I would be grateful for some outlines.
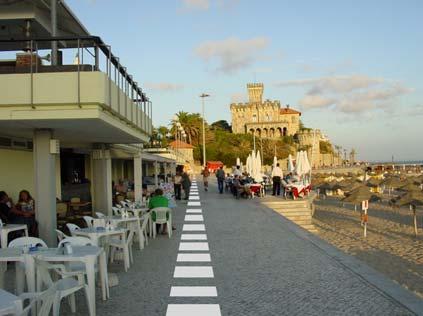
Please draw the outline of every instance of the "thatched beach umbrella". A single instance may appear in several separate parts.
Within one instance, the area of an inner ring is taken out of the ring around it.
[[[415,234],[417,237],[417,221],[416,210],[417,206],[422,206],[423,204],[423,192],[421,191],[417,191],[413,190],[408,192],[399,198],[396,202],[397,205],[402,206],[408,205],[413,212],[414,228]]]
[[[408,183],[398,188],[398,190],[407,192],[416,191],[421,191],[420,187],[419,187],[416,185],[412,183]]]
[[[376,195],[371,192],[369,187],[364,185],[361,185],[361,186],[354,190],[350,192],[350,194],[341,201],[346,202],[348,202],[354,204],[356,211],[356,207],[358,204],[362,204],[365,200],[366,201],[368,202],[364,204],[367,206],[364,208],[364,217],[362,211],[361,214],[361,225],[364,226],[364,237],[366,237],[367,233],[367,224],[368,220],[367,215],[367,209],[369,200],[370,200]]]

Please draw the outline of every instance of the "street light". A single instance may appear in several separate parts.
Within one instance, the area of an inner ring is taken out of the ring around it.
[[[203,145],[203,167],[207,166],[206,165],[206,157],[205,140],[205,115],[204,102],[204,98],[211,96],[209,95],[204,93],[200,95],[200,96],[202,100],[202,119],[203,119],[202,123]]]

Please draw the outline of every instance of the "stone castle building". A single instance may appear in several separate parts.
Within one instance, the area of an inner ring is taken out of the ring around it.
[[[230,106],[232,118],[232,127],[233,133],[255,133],[257,137],[272,138],[278,138],[283,136],[294,135],[300,130],[300,119],[301,113],[289,107],[281,108],[280,101],[263,100],[263,95],[264,85],[260,83],[247,84],[249,101],[245,103],[232,103]]]

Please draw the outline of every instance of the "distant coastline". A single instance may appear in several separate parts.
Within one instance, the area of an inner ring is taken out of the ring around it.
[[[423,165],[423,160],[417,160],[413,161],[393,161],[395,162],[389,161],[383,161],[369,162],[370,165],[382,165],[380,164],[387,165]]]

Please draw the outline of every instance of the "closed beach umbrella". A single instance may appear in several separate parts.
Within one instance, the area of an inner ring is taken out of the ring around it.
[[[236,160],[236,166],[241,166],[241,162],[239,156]]]
[[[289,154],[288,159],[288,172],[292,172],[294,171],[294,167],[293,163],[292,156],[293,155]]]
[[[305,174],[309,173],[311,171],[311,167],[310,163],[308,159],[307,152],[305,151],[303,151],[303,166],[304,164],[303,170]]]
[[[274,156],[273,163],[273,168],[275,168],[277,164],[278,160],[276,156]]]
[[[295,169],[296,174],[301,177],[303,174],[303,161],[302,156],[303,158],[302,151],[301,151],[297,153]]]

